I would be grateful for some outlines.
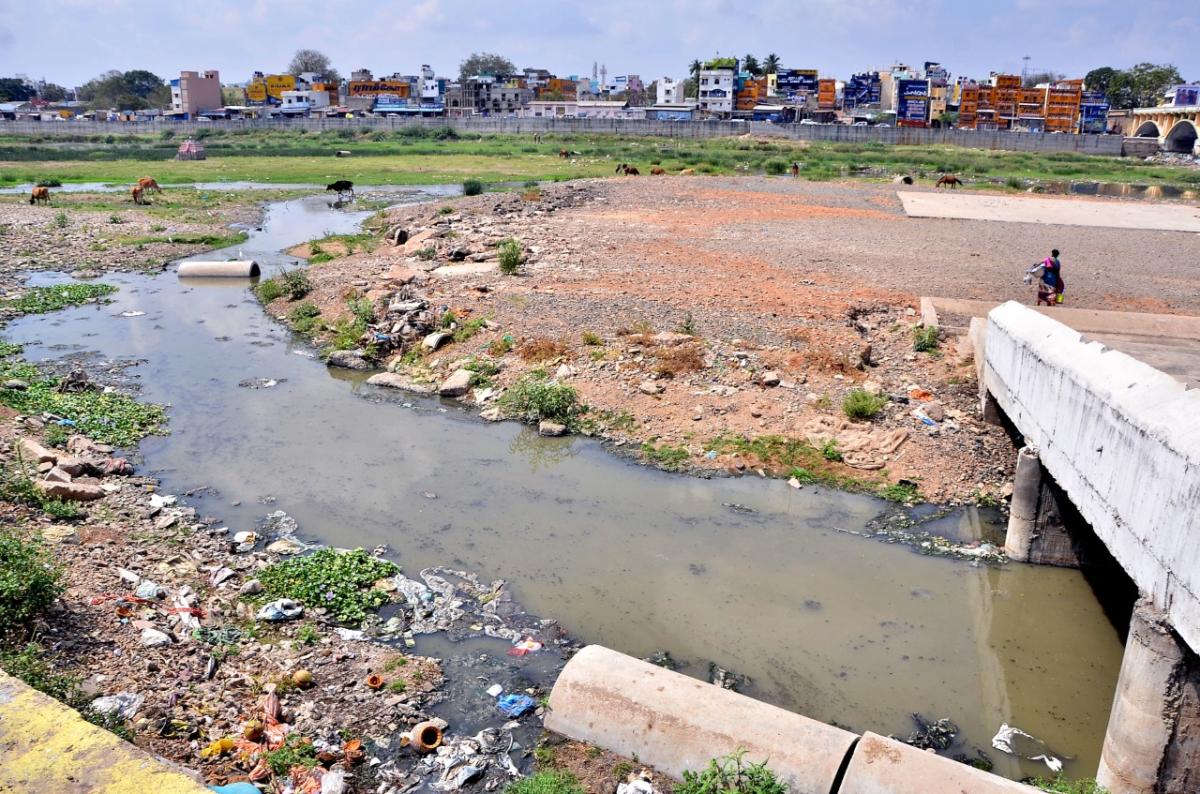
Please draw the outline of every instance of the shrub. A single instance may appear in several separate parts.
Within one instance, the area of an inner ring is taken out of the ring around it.
[[[511,275],[516,273],[521,264],[523,255],[523,250],[520,242],[514,238],[510,237],[502,242],[499,246],[499,268],[501,272],[506,275]]]
[[[298,300],[306,296],[312,289],[311,283],[305,271],[297,269],[282,272],[278,278],[280,286],[289,299],[293,301]]]
[[[845,395],[842,405],[843,410],[847,417],[858,420],[868,420],[874,418],[888,402],[888,397],[881,395],[877,395],[862,389],[853,389]]]
[[[765,764],[746,763],[744,759],[745,751],[740,750],[728,756],[711,760],[707,768],[701,772],[685,771],[683,784],[675,787],[675,794],[787,794],[787,788]]]
[[[58,228],[66,228],[70,222],[68,216],[65,212],[61,211],[54,216],[53,223]]]
[[[175,135],[175,130],[163,130],[160,134],[160,138],[164,141],[168,141],[172,139]]]
[[[281,297],[285,294],[285,290],[282,284],[278,278],[268,278],[260,282],[254,289],[255,293],[261,302],[265,304],[269,303]]]
[[[531,339],[522,341],[517,350],[521,358],[527,361],[545,361],[560,357],[566,353],[568,348],[564,342],[543,337],[536,337]]]
[[[46,427],[45,442],[48,446],[60,448],[64,448],[69,436],[65,427],[56,423],[52,423]]]
[[[293,330],[302,334],[309,334],[317,328],[321,314],[320,309],[310,302],[305,302],[296,306],[288,315],[288,323]]]
[[[539,772],[529,777],[521,779],[510,784],[504,789],[504,794],[585,794],[585,790],[574,775],[561,771],[554,770]]]
[[[524,376],[511,386],[500,399],[500,407],[511,417],[530,422],[536,422],[545,419],[573,427],[585,409],[579,401],[577,391],[572,387],[550,381],[544,376],[531,373]]]
[[[288,598],[298,600],[310,608],[323,608],[341,622],[359,622],[365,618],[368,609],[376,609],[388,601],[387,592],[372,588],[373,583],[382,578],[395,575],[399,569],[391,562],[371,556],[362,549],[345,552],[324,548],[302,557],[281,561],[262,570],[259,575],[265,599]]]
[[[913,350],[917,352],[929,352],[936,351],[939,346],[939,332],[937,327],[933,326],[925,326],[921,325],[913,329]]]
[[[604,342],[603,338],[593,332],[587,331],[583,331],[581,337],[582,343],[587,346],[603,346]]]
[[[289,770],[297,766],[310,769],[316,766],[318,762],[316,750],[311,741],[297,733],[291,733],[286,736],[281,746],[265,755],[265,761],[275,775],[281,778],[289,774]]]
[[[417,250],[415,255],[420,259],[426,261],[434,259],[437,254],[437,250],[431,246]]]
[[[493,341],[488,348],[488,353],[493,356],[498,357],[505,355],[513,349],[513,340],[510,336],[506,335]]]
[[[465,196],[474,196],[482,194],[484,187],[483,182],[474,178],[470,178],[463,181],[463,191]]]
[[[535,189],[539,188],[539,181],[531,179],[526,181],[523,186],[526,189]]]
[[[56,673],[53,661],[46,658],[44,649],[36,643],[29,643],[19,647],[14,647],[0,652],[0,666],[9,674],[19,679],[31,687],[62,702],[73,703],[80,699],[79,682],[75,676]]]
[[[38,543],[19,538],[7,531],[0,531],[0,636],[10,636],[17,631],[26,627],[29,620],[47,609],[64,589],[60,582],[61,573]]]
[[[1006,186],[1012,189],[1022,189],[1026,186],[1024,180],[1017,177],[1010,176],[1005,181]]]
[[[470,340],[483,329],[487,322],[487,318],[483,317],[462,321],[453,333],[453,340],[456,342],[464,342]]]
[[[688,312],[677,328],[678,332],[681,333],[693,336],[697,336],[697,327],[692,313]]]
[[[691,344],[682,345],[655,349],[654,355],[657,359],[655,370],[660,376],[672,377],[689,372],[703,371],[705,365],[703,353],[699,347]]]
[[[774,158],[767,160],[764,164],[765,172],[770,175],[781,175],[786,173],[789,167],[787,162],[781,159]]]
[[[822,455],[827,461],[836,462],[842,462],[844,458],[842,453],[838,449],[836,439],[831,438],[826,440],[820,449]]]
[[[455,210],[452,206],[443,206],[438,209],[439,214],[444,215],[453,214]]]
[[[905,481],[881,487],[878,491],[878,496],[889,501],[905,503],[916,501],[919,497],[919,490],[917,484]]]
[[[62,186],[62,182],[56,178],[44,178],[46,179],[41,179],[36,182],[36,186],[41,187],[53,187],[57,188]]]

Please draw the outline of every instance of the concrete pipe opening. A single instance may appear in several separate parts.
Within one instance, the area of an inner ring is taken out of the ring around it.
[[[250,278],[259,276],[261,271],[257,262],[250,260],[231,260],[229,261],[189,261],[181,263],[178,268],[177,275],[182,278],[201,277],[230,278]]]

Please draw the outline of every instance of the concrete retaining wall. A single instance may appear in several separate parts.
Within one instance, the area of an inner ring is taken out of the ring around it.
[[[1042,463],[1142,591],[1149,595],[1192,649],[1200,648],[1200,492],[1200,390],[1186,390],[1183,383],[1131,357],[1094,342],[1084,342],[1078,332],[1012,301],[993,309],[988,316],[982,384],[1026,438],[1040,453]]]
[[[778,125],[765,122],[666,122],[654,120],[560,119],[533,118],[403,119],[379,118],[329,119],[313,118],[289,120],[237,120],[206,122],[83,122],[0,122],[0,134],[87,135],[117,135],[133,133],[157,134],[164,130],[174,130],[177,137],[187,137],[203,130],[276,129],[317,131],[347,129],[399,129],[407,127],[451,127],[460,132],[479,133],[531,134],[536,132],[572,134],[593,133],[681,138],[704,138],[738,136],[748,133],[785,139],[849,143],[875,142],[904,145],[945,145],[999,150],[1049,152],[1073,152],[1114,156],[1122,155],[1123,137],[1114,135],[1077,135],[943,129],[856,127],[841,125]]]
[[[1010,794],[1033,791],[1025,786],[875,734],[857,735],[596,645],[586,647],[568,662],[552,690],[545,720],[546,728],[646,763],[679,779],[685,771],[701,771],[711,759],[745,749],[747,761],[766,762],[794,794],[929,794],[933,792],[970,792],[974,794]]]

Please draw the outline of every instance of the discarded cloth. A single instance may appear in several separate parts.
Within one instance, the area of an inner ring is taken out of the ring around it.
[[[881,469],[909,436],[909,430],[902,428],[887,431],[878,429],[872,430],[852,424],[845,420],[827,416],[821,416],[807,423],[803,428],[804,435],[814,446],[821,447],[832,439],[843,457],[843,462],[852,467],[867,470]]]
[[[1002,752],[1032,761],[1045,763],[1050,770],[1057,774],[1063,769],[1063,758],[1053,751],[1042,741],[1014,726],[1003,723],[992,740],[992,746]]]

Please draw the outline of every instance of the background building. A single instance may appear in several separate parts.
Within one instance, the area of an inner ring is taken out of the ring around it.
[[[180,77],[170,82],[172,102],[172,113],[187,118],[193,118],[205,111],[218,110],[224,106],[218,70],[208,70],[203,72],[185,71],[180,73]]]

